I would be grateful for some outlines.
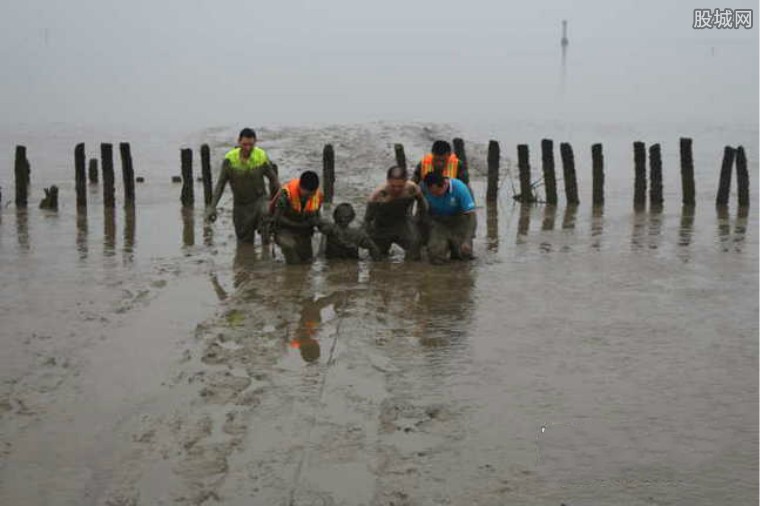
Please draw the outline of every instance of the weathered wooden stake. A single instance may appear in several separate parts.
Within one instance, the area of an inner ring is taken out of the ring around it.
[[[696,202],[695,195],[695,191],[694,168],[692,150],[692,138],[680,138],[680,145],[681,172],[682,188],[682,194],[683,192],[682,203],[685,206],[695,206]]]
[[[738,204],[740,208],[747,208],[750,204],[749,176],[748,172],[746,155],[743,146],[738,146],[736,153],[737,183],[738,185]]]
[[[563,165],[563,172],[564,176],[566,197],[568,205],[575,205],[579,204],[578,192],[575,168],[574,165],[574,156],[571,145],[568,143],[560,143],[560,152]]]
[[[591,150],[592,156],[592,175],[593,179],[592,188],[592,202],[593,206],[602,206],[604,203],[604,167],[603,148],[601,143],[592,144]]]
[[[74,158],[75,156],[75,177],[76,199],[78,209],[85,209],[87,206],[86,181],[86,170],[85,166],[86,162],[85,147],[84,143],[80,143],[75,146]]]
[[[201,146],[201,162],[204,197],[204,205],[208,207],[211,203],[213,195],[212,178],[210,155],[210,149],[207,143]]]
[[[550,205],[556,205],[558,200],[556,187],[555,164],[553,150],[553,141],[549,139],[544,139],[541,141],[542,157],[542,167],[544,178],[544,183],[546,190],[546,202]]]
[[[113,146],[109,143],[101,143],[101,165],[103,177],[103,183],[104,193],[103,197],[104,207],[107,209],[113,209],[115,206],[115,180],[113,162]]]
[[[661,149],[660,144],[653,144],[649,149],[650,177],[650,207],[660,208],[663,204],[663,191],[662,170]]]
[[[498,198],[499,172],[500,156],[500,148],[499,143],[495,140],[490,140],[488,148],[487,162],[488,170],[487,183],[486,202],[496,202]]]
[[[634,156],[634,168],[635,172],[634,193],[634,207],[645,207],[646,203],[646,189],[647,185],[646,174],[646,148],[644,143],[640,141],[633,142]]]
[[[325,144],[323,152],[323,177],[324,199],[324,203],[332,203],[334,194],[335,170],[335,156],[333,146],[330,144]]]
[[[49,188],[44,188],[45,195],[44,199],[40,202],[39,209],[58,210],[58,186],[53,185]]]
[[[15,180],[15,202],[17,208],[26,208],[28,203],[28,188],[30,180],[30,175],[29,164],[26,155],[26,147],[18,144],[16,147],[14,172]]]
[[[192,167],[192,150],[188,148],[181,149],[181,165],[182,179],[181,202],[183,207],[194,207],[194,193]]]
[[[529,157],[529,147],[525,144],[521,144],[517,146],[518,156],[518,164],[520,184],[520,195],[515,197],[518,200],[523,203],[530,203],[534,201],[532,193]]]
[[[490,251],[498,251],[499,240],[498,231],[498,206],[496,202],[488,201],[487,204],[487,249]]]
[[[407,162],[405,154],[403,145],[397,142],[394,146],[396,165],[402,169],[407,170]]]
[[[729,201],[729,196],[731,180],[731,172],[736,153],[736,150],[730,146],[726,146],[724,150],[724,155],[720,174],[719,187],[716,199],[716,206],[727,206]]]
[[[88,173],[88,179],[91,184],[96,184],[99,182],[98,165],[98,161],[95,157],[89,160]]]
[[[135,180],[130,147],[129,143],[120,143],[120,151],[122,163],[122,169],[124,189],[124,204],[126,208],[135,206]]]
[[[454,138],[452,142],[453,144],[453,148],[454,152],[457,157],[462,163],[465,167],[467,164],[467,160],[464,141],[462,138]]]

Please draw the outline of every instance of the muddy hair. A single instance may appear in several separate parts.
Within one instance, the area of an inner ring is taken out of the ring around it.
[[[255,131],[251,128],[246,127],[241,130],[239,135],[239,139],[246,138],[251,138],[256,139],[256,135]]]
[[[299,179],[299,183],[300,187],[306,190],[311,191],[317,190],[319,186],[319,177],[317,173],[313,171],[307,170],[302,173]]]
[[[432,154],[437,155],[445,155],[451,153],[452,149],[450,144],[446,141],[442,140],[436,140],[432,146]]]
[[[387,179],[408,179],[408,175],[407,170],[401,167],[397,166],[391,166],[387,171]]]

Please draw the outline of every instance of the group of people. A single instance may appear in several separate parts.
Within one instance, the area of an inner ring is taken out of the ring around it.
[[[351,225],[357,214],[349,203],[340,203],[334,209],[332,223],[321,216],[323,200],[318,173],[310,170],[303,171],[300,176],[283,184],[279,182],[277,169],[264,150],[256,146],[256,132],[246,127],[240,133],[237,147],[226,153],[211,203],[206,212],[206,218],[213,222],[217,217],[216,208],[227,184],[231,187],[233,198],[233,222],[238,241],[253,243],[257,230],[264,245],[268,245],[272,236],[289,264],[306,263],[313,260],[312,236],[318,229],[326,238],[325,254],[327,258],[359,258],[360,249],[366,249],[373,260],[386,256],[394,242],[404,250],[406,259],[421,260],[424,247],[431,263],[439,264],[451,259],[463,260],[472,258],[472,244],[477,223],[473,196],[465,163],[454,154],[448,142],[441,140],[434,141],[431,151],[417,165],[411,177],[403,167],[394,166],[387,170],[386,182],[369,196],[362,226]]]

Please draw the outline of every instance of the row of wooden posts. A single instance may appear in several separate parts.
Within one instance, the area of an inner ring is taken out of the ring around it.
[[[738,207],[749,207],[749,178],[746,155],[742,146],[735,148],[726,145],[721,169],[716,205],[728,206],[733,165],[737,165]],[[84,143],[75,146],[75,180],[77,209],[87,208],[86,182],[98,183],[98,159],[90,159],[88,174],[85,170],[86,160]],[[682,205],[696,206],[696,195],[691,138],[680,138],[680,149],[682,190]],[[647,204],[647,151],[644,142],[633,142],[634,160],[634,205],[637,209]],[[553,140],[543,139],[541,143],[543,183],[545,187],[545,203],[552,206],[558,203]],[[569,143],[560,143],[560,149],[566,202],[570,205],[580,204],[573,149]],[[663,206],[662,164],[660,143],[649,146],[649,202],[652,207]],[[513,198],[523,203],[537,203],[531,171],[528,145],[521,144],[517,146],[520,193]],[[17,146],[15,163],[16,207],[27,208],[29,180],[31,171],[24,146]],[[113,144],[103,143],[100,147],[104,191],[103,202],[106,208],[115,208]],[[183,207],[194,207],[193,152],[185,147],[180,153],[182,177],[173,177],[174,182],[182,182],[181,201]],[[495,202],[498,195],[501,153],[499,143],[493,139],[488,144],[486,202]],[[129,143],[120,143],[125,207],[133,207],[135,202],[135,181],[144,182],[143,178],[135,178]],[[594,206],[604,205],[604,164],[602,144],[591,145],[592,163],[592,202]],[[323,189],[326,203],[331,203],[334,197],[335,171],[335,153],[332,144],[326,144],[323,151]],[[205,143],[200,150],[205,206],[210,205],[212,197],[212,181],[210,147]],[[403,144],[394,144],[396,165],[408,169]],[[41,207],[57,208],[57,188],[45,189],[47,196]],[[462,138],[454,138],[453,143],[455,154],[466,163],[467,158]]]

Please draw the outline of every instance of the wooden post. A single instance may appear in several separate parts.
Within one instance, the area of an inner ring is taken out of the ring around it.
[[[646,189],[647,185],[646,176],[646,151],[645,144],[640,141],[633,142],[634,156],[634,168],[635,172],[634,193],[634,206],[638,208],[646,206]]]
[[[130,147],[129,143],[120,143],[120,151],[122,163],[122,167],[124,190],[124,204],[126,208],[135,206],[135,180]]]
[[[323,152],[323,177],[324,199],[324,203],[332,203],[334,194],[335,170],[335,156],[333,146],[330,144],[325,144]]]
[[[498,206],[496,202],[492,201],[487,201],[487,235],[486,233],[487,241],[487,249],[490,251],[498,251],[499,240],[498,231]]]
[[[210,149],[207,143],[201,146],[201,159],[202,175],[204,195],[204,205],[208,207],[211,203],[213,195],[212,178],[210,155]]]
[[[577,187],[576,174],[574,164],[574,156],[571,145],[568,143],[560,143],[560,152],[563,165],[563,169],[565,184],[565,191],[568,205],[575,205],[579,204],[578,191]]]
[[[39,209],[58,210],[58,186],[53,185],[49,188],[44,188],[45,198],[40,202]]]
[[[28,187],[30,179],[29,163],[26,157],[26,147],[18,144],[16,147],[14,172],[15,180],[15,202],[17,208],[26,208],[28,203]]]
[[[111,143],[101,143],[101,164],[103,176],[103,183],[104,193],[103,197],[104,207],[108,209],[113,209],[115,206],[114,170],[113,163],[113,148]]]
[[[192,150],[188,148],[181,149],[181,163],[182,181],[181,200],[182,206],[186,208],[194,206],[194,193],[192,167]]]
[[[748,172],[746,155],[743,146],[738,146],[736,153],[737,183],[738,185],[738,204],[740,208],[747,208],[750,204],[749,176]]]
[[[727,206],[729,201],[729,196],[731,180],[731,172],[734,160],[736,154],[736,150],[730,146],[726,146],[724,150],[724,156],[722,164],[719,183],[719,187],[716,199],[716,206]]]
[[[396,165],[406,171],[407,169],[407,162],[405,154],[403,145],[397,142],[394,146]]]
[[[546,202],[550,205],[556,205],[558,200],[556,187],[555,164],[553,152],[553,141],[549,139],[544,139],[541,141],[542,157],[542,167],[544,178],[544,183],[546,190]]]
[[[486,200],[488,202],[496,202],[498,198],[499,172],[500,156],[500,148],[499,143],[495,140],[490,140],[489,142],[487,160],[488,170]]]
[[[683,198],[682,196],[682,204],[685,206],[695,206],[696,202],[695,197],[695,189],[694,170],[692,150],[692,138],[680,138],[681,173]]]
[[[518,162],[520,185],[520,194],[518,200],[524,203],[530,203],[534,201],[532,193],[530,168],[529,159],[529,147],[525,144],[521,144],[517,146],[518,156]]]
[[[96,184],[99,182],[98,167],[98,162],[96,158],[89,159],[88,174],[89,182],[92,184]]]
[[[85,147],[84,143],[80,143],[75,146],[75,180],[77,209],[85,209],[87,206],[86,181],[86,170],[85,166],[86,162]]]
[[[660,144],[653,144],[649,149],[650,175],[650,207],[655,207],[660,208],[663,203],[663,193],[662,170],[661,149]]]
[[[463,166],[467,166],[467,160],[464,141],[462,138],[453,138],[452,144],[453,142],[453,149],[456,156],[461,161]]]
[[[591,150],[592,156],[592,170],[593,182],[592,193],[593,191],[592,200],[593,206],[602,206],[604,203],[604,168],[603,147],[601,143],[592,144]]]
[[[104,256],[113,256],[116,243],[116,217],[115,206],[113,206],[104,208]],[[113,174],[113,169],[111,169],[111,173]],[[104,173],[104,181],[105,179],[105,171]]]

